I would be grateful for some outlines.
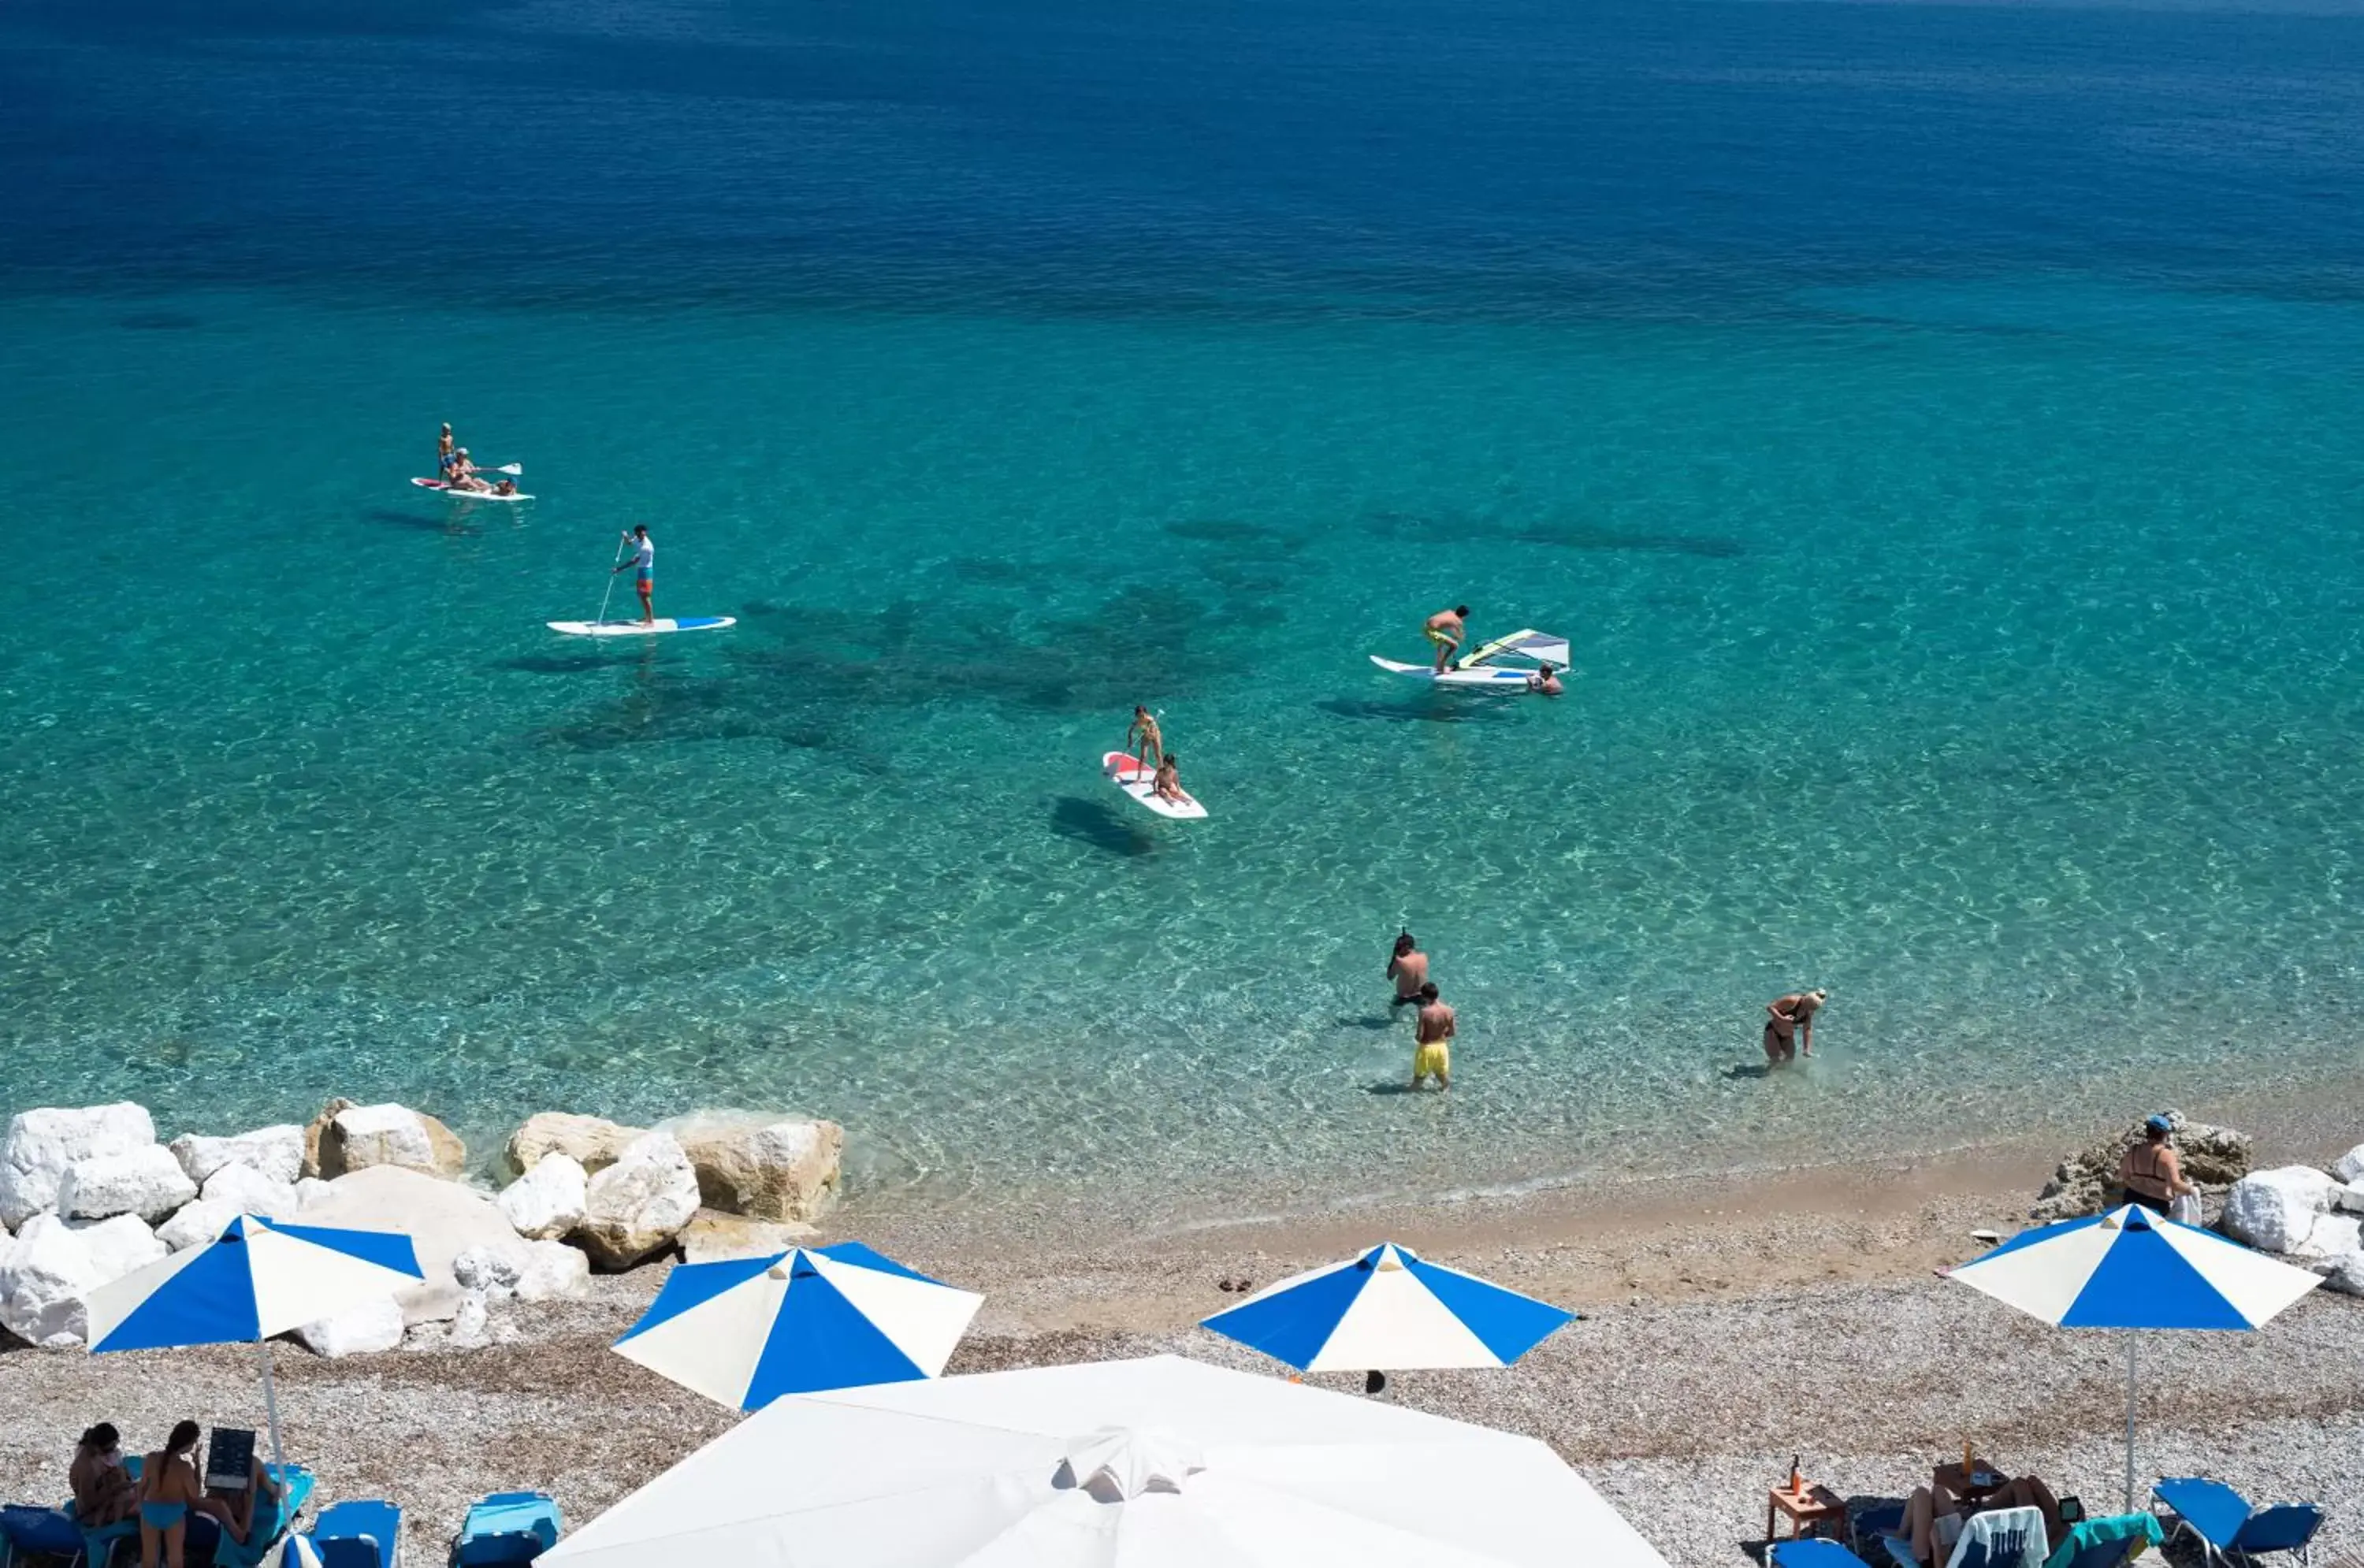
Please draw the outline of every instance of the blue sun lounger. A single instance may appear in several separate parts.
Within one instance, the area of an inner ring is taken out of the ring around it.
[[[308,1538],[324,1568],[397,1568],[400,1545],[400,1511],[395,1505],[382,1501],[352,1500],[339,1503],[323,1511]]]
[[[489,1496],[471,1506],[461,1531],[452,1540],[449,1560],[450,1568],[499,1568],[503,1565],[530,1563],[555,1545],[563,1529],[559,1505],[547,1493],[512,1492]]]
[[[211,1560],[215,1568],[257,1568],[303,1510],[317,1485],[313,1471],[299,1464],[265,1467],[278,1486],[278,1496],[269,1503],[259,1503],[245,1543],[231,1540],[226,1534],[219,1535],[212,1548]],[[193,1543],[190,1555],[196,1555]]]
[[[2080,1521],[2072,1526],[2046,1562],[2046,1568],[2123,1568],[2142,1552],[2163,1542],[2164,1533],[2154,1517],[2144,1512]]]
[[[1854,1551],[1837,1542],[1822,1539],[1806,1538],[1771,1542],[1766,1559],[1768,1568],[1869,1568]]]
[[[2316,1505],[2282,1505],[2256,1510],[2231,1486],[2203,1477],[2163,1478],[2152,1488],[2155,1505],[2164,1504],[2174,1518],[2178,1531],[2188,1530],[2202,1542],[2206,1559],[2221,1562],[2280,1551],[2291,1552],[2302,1565],[2307,1562],[2310,1545],[2323,1520],[2325,1511]]]

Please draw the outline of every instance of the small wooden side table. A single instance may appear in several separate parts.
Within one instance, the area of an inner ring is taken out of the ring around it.
[[[1966,1470],[1957,1461],[1935,1467],[1933,1481],[1952,1492],[1966,1504],[1978,1504],[2008,1484],[2010,1478],[1982,1458],[1974,1458],[1973,1465]]]
[[[1806,1484],[1796,1493],[1779,1485],[1768,1491],[1766,1535],[1768,1543],[1777,1539],[1775,1531],[1777,1515],[1786,1516],[1791,1523],[1791,1539],[1803,1537],[1819,1526],[1834,1523],[1843,1532],[1846,1513],[1845,1501],[1822,1484]]]

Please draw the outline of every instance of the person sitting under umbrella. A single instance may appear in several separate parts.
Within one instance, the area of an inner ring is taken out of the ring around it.
[[[117,1427],[103,1421],[82,1434],[69,1473],[77,1525],[89,1531],[130,1519],[138,1510],[139,1487],[124,1466]]]
[[[1969,1506],[1935,1476],[1931,1485],[1916,1487],[1907,1501],[1902,1526],[1914,1557],[1922,1563],[1936,1568],[1943,1553],[1949,1553],[1971,1513],[2001,1508],[2034,1507],[2043,1515],[2047,1542],[2059,1540],[2063,1528],[2058,1499],[2046,1483],[2035,1476],[2015,1477]]]

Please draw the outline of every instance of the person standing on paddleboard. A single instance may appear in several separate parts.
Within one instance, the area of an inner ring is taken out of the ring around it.
[[[1126,738],[1126,745],[1134,748],[1135,762],[1144,768],[1152,767],[1149,757],[1154,753],[1162,765],[1164,755],[1161,729],[1156,720],[1144,706],[1137,705]]]
[[[629,562],[620,563],[613,570],[619,573],[629,565],[635,573],[637,590],[642,610],[641,625],[653,625],[652,593],[653,545],[645,525],[635,525],[631,530],[622,535],[623,543],[633,550],[633,559]]]
[[[439,441],[438,461],[438,475],[448,482],[452,478],[456,450],[452,426],[446,422],[441,425]]]
[[[1421,1001],[1421,987],[1428,981],[1429,957],[1417,950],[1415,939],[1408,930],[1399,931],[1387,971],[1388,977],[1393,981],[1395,993],[1390,1003],[1391,1009]]]

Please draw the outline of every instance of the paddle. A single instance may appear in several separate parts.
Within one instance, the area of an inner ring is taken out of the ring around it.
[[[620,567],[624,556],[625,541],[619,540],[603,596],[598,615],[593,625],[605,625],[605,610],[608,604],[617,573],[616,568]]]

